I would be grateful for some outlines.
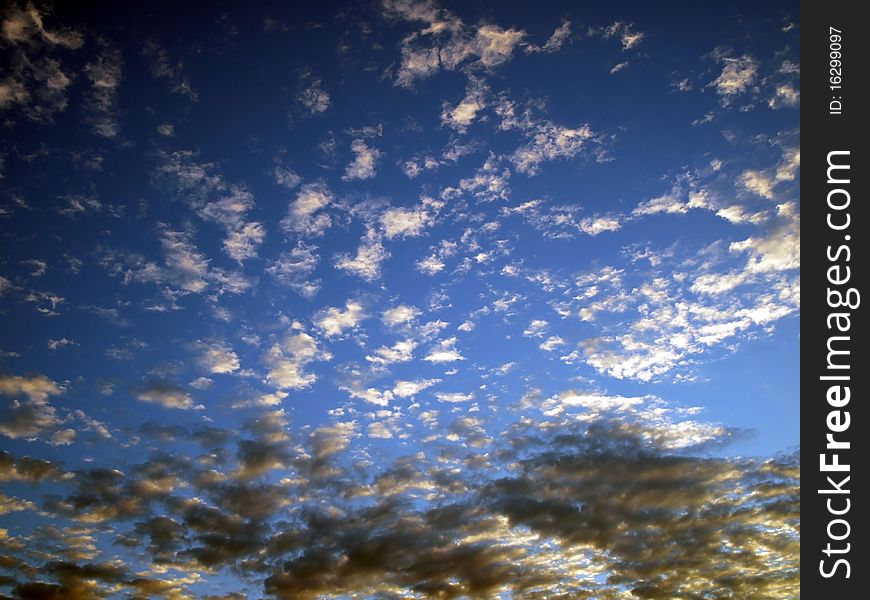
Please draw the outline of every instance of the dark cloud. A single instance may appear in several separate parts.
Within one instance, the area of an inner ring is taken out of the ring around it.
[[[26,456],[17,458],[7,451],[0,451],[0,481],[24,481],[35,483],[46,480],[57,480],[63,475],[63,469],[57,464],[47,460],[37,459]]]
[[[310,448],[294,448],[289,440],[242,439],[238,443],[234,461],[220,474],[188,458],[159,454],[125,472],[100,468],[73,474],[70,495],[47,497],[43,509],[86,522],[111,523],[122,530],[117,543],[145,551],[155,564],[256,574],[270,597],[302,599],[354,593],[371,597],[488,598],[500,592],[528,598],[621,598],[627,590],[636,598],[784,597],[798,590],[799,457],[795,454],[768,460],[732,459],[699,455],[696,448],[673,450],[661,444],[668,436],[650,436],[648,423],[603,418],[583,425],[514,426],[485,447],[437,453],[439,464],[419,455],[399,458],[383,467],[352,460],[345,442],[352,427],[328,427],[309,437]],[[86,581],[122,584],[143,596],[163,583],[130,580],[117,565],[50,561],[26,577],[22,566],[8,568],[18,572],[17,598],[87,597]],[[190,496],[185,482],[207,480],[197,497]],[[29,463],[3,456],[6,472]],[[294,467],[327,461],[295,478]],[[292,480],[274,484],[276,473]],[[52,543],[64,543],[58,533]]]

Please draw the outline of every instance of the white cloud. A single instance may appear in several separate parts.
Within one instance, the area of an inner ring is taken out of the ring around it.
[[[381,216],[380,223],[386,239],[392,239],[396,237],[416,237],[422,235],[427,227],[435,223],[434,213],[443,206],[442,202],[429,198],[424,198],[420,205],[413,207],[399,207],[387,209]]]
[[[595,413],[615,411],[625,411],[630,409],[643,403],[645,399],[638,397],[610,396],[597,393],[581,393],[570,391],[559,394],[558,399],[559,403],[570,407],[578,406]]]
[[[436,392],[435,396],[439,401],[449,403],[457,403],[468,402],[474,399],[474,394],[470,393],[450,392],[451,393],[440,392]]]
[[[636,217],[660,214],[683,214],[689,211],[689,205],[680,198],[681,190],[677,185],[670,192],[665,194],[638,204],[632,212],[632,215]]]
[[[783,150],[783,156],[777,167],[775,178],[777,182],[792,181],[796,180],[797,172],[800,166],[800,149],[797,147],[790,147]]]
[[[401,167],[406,176],[412,179],[418,176],[425,171],[431,171],[435,170],[442,165],[442,161],[430,155],[418,155],[402,163]]]
[[[393,399],[393,394],[389,390],[385,391],[380,391],[375,388],[369,388],[365,389],[353,387],[342,387],[341,389],[347,392],[352,398],[359,399],[371,404],[384,407],[389,406],[390,401]]]
[[[407,324],[413,321],[421,312],[418,308],[408,305],[398,305],[398,306],[388,309],[382,313],[382,320],[388,327],[394,327]]]
[[[441,123],[461,133],[465,133],[468,127],[473,123],[477,116],[486,106],[487,86],[480,80],[472,77],[469,81],[465,96],[456,106],[451,106],[445,103],[441,114]]]
[[[50,122],[56,113],[66,110],[68,104],[67,91],[75,76],[66,74],[63,63],[53,56],[67,56],[50,52],[55,46],[72,50],[80,49],[85,39],[77,30],[58,28],[46,29],[43,23],[43,15],[32,3],[28,3],[25,9],[13,4],[3,13],[2,38],[4,49],[4,69],[5,79],[0,80],[0,110],[18,106],[27,118],[37,121]]]
[[[435,275],[445,268],[444,262],[435,255],[431,255],[416,262],[416,268],[423,273],[430,275]]]
[[[315,182],[304,185],[299,191],[294,201],[290,204],[287,216],[280,222],[284,231],[296,233],[300,235],[313,237],[322,236],[332,223],[330,216],[321,211],[334,202],[334,196],[330,189],[322,182]]]
[[[433,386],[440,382],[440,379],[423,379],[410,381],[402,380],[395,381],[392,391],[395,396],[402,398],[412,397],[420,392]]]
[[[167,276],[172,283],[185,291],[194,292],[203,292],[208,286],[208,261],[203,254],[198,251],[192,241],[189,233],[175,231],[165,231],[160,242],[163,248]]]
[[[518,171],[528,175],[534,175],[539,172],[541,163],[561,158],[572,158],[579,154],[586,144],[594,139],[595,135],[587,123],[574,128],[558,125],[549,121],[543,121],[529,128],[526,133],[529,141],[517,149],[510,158]]]
[[[58,384],[43,375],[38,375],[31,377],[0,375],[0,393],[7,396],[26,396],[33,404],[44,404],[50,396],[61,394],[62,389]]]
[[[315,327],[329,337],[341,336],[346,330],[355,328],[366,316],[360,303],[353,300],[346,301],[344,310],[336,307],[329,307],[318,312],[313,318]]]
[[[298,186],[303,179],[291,169],[288,168],[281,165],[276,165],[273,171],[273,178],[277,184],[289,190],[291,190]]]
[[[68,346],[79,346],[78,342],[68,338],[64,337],[57,339],[48,339],[47,345],[50,350],[55,351],[61,348]]]
[[[759,224],[765,219],[767,213],[763,212],[747,213],[743,206],[737,205],[732,205],[720,209],[716,211],[716,215],[734,224],[748,223]]]
[[[330,96],[323,88],[322,80],[309,72],[305,72],[300,75],[299,88],[296,98],[297,102],[303,106],[310,114],[315,115],[325,112],[330,107]]]
[[[527,45],[525,49],[526,53],[552,53],[558,51],[566,42],[570,40],[571,34],[571,21],[565,18],[560,25],[556,28],[546,43],[542,46],[538,46],[531,44]]]
[[[486,202],[509,199],[511,191],[509,187],[510,171],[507,167],[500,167],[501,159],[491,153],[482,166],[476,170],[474,176],[460,179],[459,189],[449,187],[442,191],[442,197],[449,199],[459,197],[462,192],[471,194],[479,200]]]
[[[362,139],[354,139],[351,145],[351,149],[355,156],[353,160],[346,168],[342,179],[347,181],[352,180],[364,180],[373,178],[377,173],[377,163],[382,153],[378,149],[371,147]]]
[[[754,82],[758,71],[758,62],[748,54],[736,58],[725,56],[720,56],[719,61],[724,64],[722,72],[710,85],[714,86],[721,97],[723,105],[728,105],[733,98],[746,92]]]
[[[389,439],[393,437],[393,434],[388,425],[382,422],[373,422],[368,425],[367,435],[371,438],[382,439]]]
[[[775,181],[765,173],[757,170],[747,170],[740,176],[740,182],[745,188],[753,193],[765,198],[772,200],[774,197],[774,189]]]
[[[65,429],[54,432],[49,443],[54,446],[67,446],[72,444],[76,438],[76,431],[73,429]]]
[[[178,386],[163,382],[151,382],[139,389],[136,396],[141,401],[158,405],[168,408],[184,410],[189,410],[193,409],[200,410],[205,408],[201,405],[195,405],[192,398],[189,393],[182,388]]]
[[[550,336],[538,346],[542,351],[551,352],[562,346],[566,344],[565,340],[559,336]]]
[[[288,334],[280,344],[276,343],[271,346],[264,357],[264,362],[270,369],[267,375],[267,380],[280,389],[305,389],[317,381],[317,374],[304,370],[307,365],[317,360],[328,360],[332,358],[330,354],[319,349],[317,342],[314,338],[304,331]],[[275,397],[278,400],[284,399]]]
[[[239,263],[257,256],[257,249],[265,237],[265,230],[261,223],[246,222],[246,215],[254,206],[254,196],[245,185],[227,183],[213,163],[200,163],[195,161],[195,152],[179,151],[167,155],[154,174],[154,183],[161,187],[167,188],[177,197],[182,200],[203,220],[220,225],[225,230],[224,252]]]
[[[636,46],[644,39],[645,35],[643,32],[639,32],[635,30],[633,24],[620,21],[616,21],[610,25],[601,29],[600,32],[603,38],[608,39],[613,38],[617,38],[620,42],[624,51],[630,50]]]
[[[352,256],[345,253],[336,254],[334,266],[340,270],[346,271],[367,281],[372,281],[380,277],[382,263],[390,257],[389,252],[385,249],[378,236],[372,228],[361,239],[356,255]]]
[[[618,231],[621,227],[621,222],[617,217],[611,216],[604,216],[602,217],[588,217],[583,219],[579,224],[580,229],[585,233],[589,235],[594,236],[604,232]]]
[[[769,107],[776,110],[784,107],[795,108],[800,106],[800,91],[789,82],[777,85],[773,95],[768,101]]]
[[[327,426],[322,426],[313,431],[310,436],[310,440],[314,457],[317,461],[322,461],[327,458],[341,452],[347,448],[352,440],[357,431],[357,423],[353,421],[342,422]]]
[[[496,25],[484,23],[474,27],[468,26],[459,18],[449,11],[425,4],[389,0],[383,3],[385,16],[424,24],[423,28],[405,37],[402,43],[400,64],[396,76],[396,85],[411,87],[416,80],[428,77],[443,69],[452,71],[466,65],[490,70],[511,60],[515,49],[521,45],[527,34],[522,30],[504,29]]]
[[[611,68],[609,72],[611,75],[623,70],[629,65],[629,61],[625,61],[618,63]]]
[[[456,336],[439,341],[431,350],[424,360],[438,364],[466,360],[455,347],[457,340]]]
[[[224,249],[228,256],[240,263],[245,260],[257,257],[257,249],[264,239],[266,233],[261,223],[255,222],[243,223],[238,229],[230,231],[223,243]]]
[[[240,367],[239,359],[236,353],[224,342],[199,342],[196,346],[198,351],[197,364],[206,372],[217,374],[225,374],[237,371]]]
[[[318,247],[314,245],[310,245],[300,240],[292,250],[282,252],[276,260],[270,262],[266,268],[266,272],[282,284],[292,289],[303,297],[312,298],[320,289],[322,282],[318,279],[311,279],[311,275],[318,265],[320,258],[317,253]]]
[[[149,64],[150,71],[154,77],[164,79],[168,82],[170,91],[175,94],[186,96],[191,101],[195,103],[198,99],[198,93],[193,87],[188,77],[184,74],[183,61],[177,58],[173,59],[165,48],[153,39],[149,39],[144,45],[143,53]]]
[[[549,324],[546,320],[536,319],[531,321],[528,327],[523,331],[523,335],[527,337],[541,337],[545,333],[549,326]]]
[[[118,89],[121,82],[123,61],[120,50],[110,47],[104,47],[94,60],[85,66],[84,71],[91,84],[85,104],[87,122],[92,126],[96,134],[108,138],[115,138],[118,134],[117,111],[116,106]]]
[[[417,345],[414,341],[410,339],[396,342],[392,347],[381,347],[375,350],[374,353],[365,357],[367,361],[381,365],[387,365],[399,362],[406,362],[413,359],[413,351]]]
[[[767,235],[760,237],[751,237],[741,241],[732,243],[729,248],[734,252],[748,252],[750,257],[746,268],[752,272],[780,271],[800,268],[800,216],[794,203],[785,203],[777,206],[777,217]]]
[[[513,207],[505,207],[502,212],[506,215],[517,214],[546,237],[552,239],[566,239],[575,237],[579,233],[594,236],[606,232],[619,230],[622,225],[621,216],[611,215],[579,218],[583,208],[578,205],[545,205],[542,200],[534,199]]]
[[[156,128],[157,132],[162,136],[167,137],[175,137],[175,132],[174,125],[170,123],[160,123]]]

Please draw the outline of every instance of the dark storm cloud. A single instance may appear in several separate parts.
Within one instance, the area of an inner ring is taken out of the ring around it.
[[[486,598],[502,592],[529,598],[619,598],[627,590],[637,598],[695,598],[726,593],[732,597],[784,597],[798,590],[799,456],[791,455],[767,461],[700,456],[695,449],[671,450],[660,443],[668,436],[649,436],[649,423],[603,419],[582,425],[514,426],[488,447],[437,453],[440,464],[420,455],[399,458],[383,467],[351,460],[345,441],[353,428],[332,427],[309,437],[309,448],[294,448],[289,440],[242,439],[236,444],[235,458],[221,474],[194,460],[161,454],[126,470],[96,469],[74,473],[67,496],[47,496],[43,509],[87,522],[110,524],[119,529],[118,544],[145,551],[155,563],[186,569],[227,569],[258,575],[267,596],[300,599],[355,593],[373,597]],[[159,588],[159,581],[130,581],[117,566],[50,561],[28,574],[24,566],[17,566],[17,597],[90,597],[82,581],[114,582],[139,591]],[[287,476],[295,470],[315,476],[275,484],[275,475]],[[29,462],[4,456],[1,463],[7,472]],[[195,498],[189,494],[186,482],[206,481]]]
[[[57,480],[63,475],[63,469],[55,463],[50,461],[32,458],[28,456],[20,457],[15,457],[7,451],[0,451],[0,481],[26,481],[32,483],[48,480]]]

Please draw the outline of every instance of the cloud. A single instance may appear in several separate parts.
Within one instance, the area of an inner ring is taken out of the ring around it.
[[[469,26],[448,10],[438,8],[432,3],[421,3],[418,7],[404,0],[388,0],[382,3],[384,15],[388,18],[405,20],[415,23],[422,23],[425,27],[406,36],[402,42],[400,63],[396,73],[395,85],[411,88],[417,80],[429,77],[442,69],[452,71],[466,65],[472,68],[491,70],[511,60],[515,49],[521,45],[526,36],[524,31],[511,28],[505,29],[495,24],[483,23],[476,26]]]
[[[375,388],[366,388],[364,389],[360,386],[343,387],[339,388],[348,392],[351,398],[359,399],[371,404],[378,406],[387,407],[393,398],[393,394],[390,390],[382,391]]]
[[[0,478],[51,482],[66,495],[48,496],[38,509],[59,518],[75,518],[79,528],[38,529],[33,535],[50,560],[23,552],[36,566],[13,564],[19,592],[38,584],[66,597],[87,580],[89,593],[176,589],[180,595],[191,584],[246,566],[266,597],[303,599],[350,594],[414,594],[426,597],[521,595],[534,588],[546,597],[622,594],[627,589],[679,597],[687,591],[731,595],[796,593],[799,585],[799,456],[787,455],[768,460],[712,457],[703,449],[728,441],[732,431],[693,419],[697,410],[676,408],[656,398],[567,390],[537,401],[541,413],[498,427],[501,435],[491,435],[484,420],[468,414],[454,419],[430,451],[380,461],[356,460],[359,437],[386,439],[401,434],[394,410],[378,409],[367,423],[343,419],[298,434],[293,442],[281,413],[266,415],[249,429],[255,437],[223,438],[226,464],[219,466],[156,452],[141,463],[119,469],[95,468],[65,475],[52,463],[0,453]],[[173,581],[128,575],[119,563],[101,562],[95,523],[112,526],[113,539],[148,556],[155,565],[173,565]],[[181,581],[176,573],[208,566],[207,574]],[[6,548],[24,541],[4,531],[0,541]],[[419,413],[420,423],[436,423],[437,410]],[[78,556],[58,562],[64,552]],[[159,501],[160,515],[148,508]]]
[[[540,319],[535,319],[530,322],[528,327],[523,331],[523,335],[529,337],[542,337],[547,330],[550,324],[546,320]]]
[[[184,62],[180,59],[173,59],[167,50],[154,39],[150,39],[145,42],[142,52],[154,77],[166,80],[172,93],[184,96],[194,103],[198,100],[198,93],[194,88],[184,71]]]
[[[432,347],[429,353],[423,360],[437,364],[446,363],[465,360],[461,353],[454,347],[457,342],[457,337],[452,337],[441,340]]]
[[[189,233],[176,231],[164,231],[160,242],[164,252],[164,260],[166,268],[166,275],[170,282],[182,289],[189,292],[203,292],[208,286],[208,278],[209,262],[205,256],[196,249]]]
[[[587,336],[576,349],[560,357],[566,363],[584,362],[600,373],[619,379],[652,381],[686,372],[703,354],[722,347],[728,339],[730,347],[747,336],[767,329],[778,320],[796,313],[799,307],[799,218],[794,205],[786,204],[764,234],[728,244],[728,253],[719,245],[702,262],[691,256],[681,258],[657,256],[647,274],[636,266],[630,273],[611,268],[577,278],[578,287],[572,291],[576,300],[560,308],[566,316],[576,312],[586,323],[595,323],[600,335]],[[747,253],[746,264],[735,269],[733,256]],[[671,278],[662,275],[674,271],[683,273],[685,277]],[[740,294],[726,293],[741,285]]]
[[[334,196],[330,189],[322,181],[303,185],[294,200],[289,207],[287,216],[280,222],[284,231],[295,233],[307,237],[315,237],[322,236],[332,223],[330,216],[322,210],[334,202]]]
[[[347,181],[354,180],[364,180],[373,178],[377,173],[377,163],[382,153],[376,148],[370,147],[363,139],[354,139],[351,145],[351,149],[354,154],[354,158],[352,162],[347,165],[342,179]]]
[[[402,380],[395,381],[392,391],[396,397],[405,398],[412,397],[424,390],[435,385],[441,381],[440,379],[423,379],[410,381]]]
[[[766,235],[759,237],[751,237],[741,241],[732,243],[728,248],[733,252],[748,252],[750,258],[747,267],[751,272],[762,272],[790,270],[800,268],[800,216],[794,203],[785,203],[777,206],[777,218]]]
[[[416,268],[420,271],[428,275],[435,275],[444,269],[445,265],[441,259],[436,256],[428,256],[416,262]]]
[[[416,307],[408,305],[398,305],[384,311],[381,316],[383,323],[391,328],[410,323],[420,315],[421,311]]]
[[[301,183],[302,179],[295,171],[281,165],[276,165],[273,171],[273,178],[277,184],[289,190],[293,189]]]
[[[558,348],[565,345],[566,341],[560,336],[550,336],[545,340],[537,346],[542,350],[546,352],[550,352],[554,351]]]
[[[33,484],[43,481],[51,481],[60,480],[64,475],[64,471],[59,464],[45,459],[38,459],[27,456],[16,457],[7,451],[0,449],[0,481],[23,481]]]
[[[447,403],[459,403],[468,402],[474,399],[474,393],[448,392],[436,392],[435,396],[439,401]]]
[[[199,404],[195,404],[190,394],[183,388],[177,385],[162,381],[150,381],[138,388],[135,393],[138,400],[145,402],[162,406],[168,408],[187,410],[195,409],[200,411],[205,407]]]
[[[53,381],[42,375],[38,375],[30,377],[4,375],[0,377],[0,393],[9,396],[26,396],[31,403],[41,404],[46,402],[50,396],[61,394],[61,388]]]
[[[563,19],[562,23],[557,27],[548,39],[543,46],[537,46],[533,44],[529,44],[525,47],[525,51],[530,54],[539,53],[554,53],[561,49],[571,39],[572,29],[571,21],[568,19]]]
[[[84,45],[83,33],[70,28],[46,28],[43,17],[46,13],[29,2],[25,8],[11,4],[2,15],[0,41],[6,50],[4,61],[4,78],[0,80],[0,111],[19,107],[28,119],[43,122],[51,122],[55,113],[64,111],[68,105],[67,91],[76,77],[68,72],[59,57],[63,55],[60,50],[78,50]]]
[[[509,185],[510,171],[507,167],[501,167],[501,160],[491,153],[482,166],[475,171],[474,175],[460,180],[458,189],[449,187],[442,191],[442,196],[446,199],[460,198],[463,193],[469,193],[483,202],[490,202],[500,200],[508,200],[510,196],[510,189]]]
[[[543,200],[534,199],[512,207],[506,207],[501,210],[504,215],[518,214],[529,224],[549,239],[570,239],[581,233],[591,236],[595,236],[603,233],[617,231],[622,228],[624,218],[620,215],[604,215],[589,217],[581,217],[582,207],[578,205],[558,205],[546,204]]]
[[[320,290],[322,283],[320,279],[310,277],[319,263],[321,257],[317,254],[318,246],[310,245],[300,240],[293,249],[281,252],[278,258],[268,264],[265,271],[280,283],[292,289],[303,297],[312,298]]]
[[[118,92],[121,82],[123,61],[121,53],[117,48],[106,46],[93,62],[88,63],[84,69],[85,74],[90,81],[91,87],[85,106],[88,113],[87,119],[97,135],[108,138],[114,138],[118,135],[117,110],[116,106]]]
[[[461,133],[465,133],[467,129],[474,121],[479,112],[485,108],[486,104],[487,86],[480,80],[472,78],[469,82],[465,96],[457,105],[452,107],[445,102],[441,115],[441,121],[442,125],[449,127]]]
[[[262,223],[246,221],[247,214],[254,206],[254,196],[245,185],[227,182],[213,163],[201,163],[194,160],[196,153],[179,151],[166,156],[154,175],[153,180],[157,186],[168,190],[184,202],[203,220],[220,225],[225,233],[223,248],[226,254],[239,263],[257,256],[257,249],[264,240],[266,233]]]
[[[367,316],[364,311],[361,303],[353,300],[346,301],[344,310],[336,307],[331,307],[325,308],[320,311],[313,317],[313,321],[317,329],[329,337],[341,336],[346,330],[356,328],[361,321]]]
[[[224,342],[198,342],[195,346],[198,353],[197,362],[200,368],[207,372],[217,374],[226,374],[236,372],[240,367],[239,360],[237,354]]]
[[[311,115],[316,115],[324,113],[330,107],[331,101],[330,96],[323,88],[323,84],[321,79],[306,71],[300,76],[298,90],[296,97],[296,101]]]
[[[758,195],[768,199],[773,199],[774,195],[773,188],[775,182],[760,171],[754,170],[747,170],[741,175],[740,182],[746,189]]]
[[[791,83],[787,82],[776,86],[774,93],[768,100],[768,106],[775,110],[786,107],[791,108],[797,108],[800,104],[800,91],[794,87]]]
[[[317,381],[317,374],[305,370],[313,361],[328,360],[332,358],[330,354],[320,349],[316,340],[306,332],[301,331],[288,334],[281,343],[275,343],[266,352],[263,361],[269,369],[266,380],[280,389],[304,389],[309,387]],[[267,404],[272,404],[271,399]]]
[[[436,212],[443,206],[443,202],[424,196],[422,203],[413,207],[397,207],[386,210],[380,217],[380,222],[384,235],[388,239],[399,237],[416,237],[422,235],[427,227],[434,225]]]
[[[722,104],[727,106],[736,97],[746,92],[755,81],[758,70],[758,63],[751,55],[744,55],[739,57],[720,56],[717,60],[724,65],[720,74],[711,84],[721,97]]]
[[[381,347],[377,349],[370,355],[366,355],[366,360],[375,364],[382,365],[387,365],[399,362],[406,362],[413,359],[413,351],[418,344],[412,340],[397,341],[392,347]]]
[[[63,446],[70,445],[76,440],[76,431],[73,429],[65,429],[61,430],[58,430],[54,432],[49,443],[54,446]]]
[[[56,410],[48,401],[49,397],[59,395],[63,389],[55,382],[43,375],[28,376],[1,375],[0,380],[0,394],[8,398],[0,412],[0,434],[13,439],[23,438],[28,439],[36,438],[41,432],[52,429],[60,422]]]
[[[437,169],[442,165],[442,161],[430,155],[418,155],[406,161],[400,165],[403,171],[408,178],[412,179],[427,171],[433,171]]]
[[[515,150],[510,159],[518,171],[527,175],[536,175],[540,170],[540,165],[545,162],[562,158],[566,159],[575,157],[585,148],[587,144],[595,140],[596,136],[588,124],[584,124],[574,128],[558,125],[549,121],[543,121],[527,128],[525,135],[530,140]]]
[[[630,23],[626,23],[622,21],[617,21],[599,30],[601,36],[606,39],[615,38],[619,40],[622,46],[623,51],[630,50],[639,44],[645,37],[645,33],[634,30],[634,25]]]
[[[334,264],[336,269],[344,271],[368,281],[374,281],[380,277],[382,263],[390,257],[390,253],[384,247],[379,237],[373,229],[369,229],[361,239],[360,244],[355,255],[340,253],[335,256]]]

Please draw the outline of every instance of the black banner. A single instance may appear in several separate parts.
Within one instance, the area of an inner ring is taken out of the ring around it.
[[[866,32],[859,16],[860,4],[815,1],[802,4],[801,20],[802,94],[801,120],[803,155],[801,170],[802,224],[801,391],[802,485],[801,573],[804,598],[867,598],[866,559],[870,537],[865,526],[870,473],[866,470],[870,424],[866,404],[868,371],[862,350],[867,343],[863,274],[867,268],[866,241],[870,224],[865,206],[868,174],[867,142],[865,126],[868,101],[864,79],[870,59]]]

